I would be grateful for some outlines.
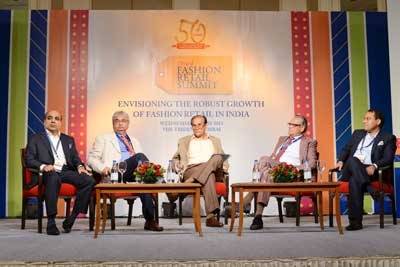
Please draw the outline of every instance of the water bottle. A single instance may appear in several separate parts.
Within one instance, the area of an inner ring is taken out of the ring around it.
[[[111,173],[110,177],[111,183],[117,183],[118,181],[118,170],[117,161],[115,160],[113,160],[111,171]]]
[[[252,173],[252,182],[260,182],[260,175],[259,168],[259,164],[258,160],[255,160],[254,163]]]
[[[174,174],[172,168],[173,170],[172,165],[172,160],[169,160],[168,167],[167,166],[166,181],[168,183],[174,183]]]
[[[304,182],[311,182],[312,180],[312,176],[311,169],[308,163],[308,161],[305,161],[304,166],[303,172],[304,174]]]

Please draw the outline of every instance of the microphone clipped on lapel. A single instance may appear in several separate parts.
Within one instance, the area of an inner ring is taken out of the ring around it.
[[[70,143],[68,145],[69,150],[70,149],[72,149],[72,145],[74,144]]]
[[[377,145],[378,146],[383,146],[384,144],[385,143],[381,140]]]

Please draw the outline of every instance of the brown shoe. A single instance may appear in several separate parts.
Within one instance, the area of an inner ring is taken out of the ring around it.
[[[158,223],[157,224],[155,220],[147,220],[145,223],[144,228],[145,230],[154,231],[163,231],[163,227],[159,226]]]
[[[174,202],[178,199],[179,195],[178,193],[166,193],[166,194],[168,198],[169,202],[173,203]]]
[[[206,221],[206,226],[209,227],[223,227],[223,223],[219,222],[216,218],[217,217],[210,217],[212,218],[208,218]]]

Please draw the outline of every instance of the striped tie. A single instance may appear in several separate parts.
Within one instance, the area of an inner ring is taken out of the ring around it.
[[[131,143],[127,138],[126,136],[120,135],[121,139],[125,145],[129,152],[131,156],[135,154],[135,152]]]
[[[284,153],[288,147],[293,141],[294,139],[293,137],[289,137],[283,144],[280,149],[278,153],[277,153],[275,157],[276,161],[279,161],[281,157]]]

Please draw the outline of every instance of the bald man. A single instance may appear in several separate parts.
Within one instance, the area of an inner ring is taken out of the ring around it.
[[[61,112],[54,110],[46,112],[43,123],[46,130],[42,133],[31,135],[28,142],[25,161],[27,167],[39,170],[43,173],[43,181],[45,188],[45,201],[48,220],[47,227],[47,235],[59,235],[60,233],[56,225],[55,219],[57,214],[57,202],[60,189],[62,183],[68,183],[74,185],[77,190],[75,202],[73,210],[70,216],[64,220],[62,226],[65,233],[69,233],[79,213],[86,213],[88,206],[92,190],[95,184],[94,179],[90,176],[81,160],[77,151],[73,137],[67,135],[60,132],[62,119]],[[37,181],[36,176],[32,179]]]

